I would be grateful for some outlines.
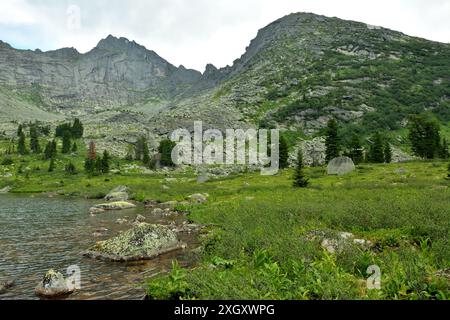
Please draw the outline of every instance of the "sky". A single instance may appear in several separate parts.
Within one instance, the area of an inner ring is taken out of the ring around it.
[[[92,49],[100,40],[111,34],[118,37],[125,37],[153,50],[172,64],[203,71],[209,62],[220,68],[231,64],[244,53],[245,49],[256,35],[257,31],[278,18],[293,12],[309,12],[381,26],[431,40],[450,43],[450,0],[269,0],[68,0],[3,0],[0,5],[0,39],[19,49],[40,49],[44,51],[67,47],[73,47],[83,53]]]

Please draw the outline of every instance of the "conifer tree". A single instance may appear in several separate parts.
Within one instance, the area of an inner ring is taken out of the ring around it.
[[[30,128],[30,148],[33,153],[37,154],[41,153],[41,148],[39,143],[39,139],[37,127],[35,125],[31,125]]]
[[[385,161],[384,150],[384,146],[383,139],[380,133],[378,132],[374,135],[373,139],[373,143],[369,151],[369,161],[375,163],[384,163]]]
[[[101,172],[106,174],[109,173],[110,169],[110,156],[106,149],[103,154],[102,161],[102,165]]]
[[[78,147],[76,142],[74,142],[72,146],[72,152],[75,153],[78,151]]]
[[[389,142],[386,142],[384,148],[384,162],[387,163],[391,163],[392,161],[392,150],[391,146]]]
[[[20,130],[19,131],[18,145],[17,149],[19,154],[24,155],[28,154],[28,150],[27,150],[25,142],[26,140],[25,135],[22,129]]]
[[[161,141],[158,150],[161,156],[161,157],[160,161],[161,165],[170,167],[174,166],[174,164],[172,160],[172,151],[175,146],[176,146],[175,142],[172,141],[168,139],[166,139]]]
[[[326,149],[326,161],[328,162],[334,159],[335,158],[340,156],[341,147],[340,145],[340,141],[338,133],[338,124],[336,120],[332,119],[328,123],[326,131],[326,143],[325,141]]]
[[[293,186],[297,188],[305,188],[309,185],[309,180],[306,176],[304,172],[304,165],[303,154],[301,148],[299,148],[297,158],[297,162],[294,175],[294,179]]]
[[[62,146],[62,153],[65,154],[69,153],[71,149],[71,136],[70,132],[66,131],[63,133]]]
[[[288,168],[289,164],[288,163],[289,154],[287,141],[283,135],[280,135],[279,148],[279,165],[280,169],[283,169]]]

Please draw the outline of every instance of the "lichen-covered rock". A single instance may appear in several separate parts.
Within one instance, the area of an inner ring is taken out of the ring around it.
[[[123,201],[115,201],[117,202],[105,203],[96,205],[92,208],[107,210],[121,210],[134,208],[137,206],[129,202]]]
[[[89,209],[89,213],[93,215],[96,214],[102,213],[106,211],[105,210],[101,208],[100,208],[93,207]]]
[[[69,287],[63,275],[51,268],[45,275],[42,280],[35,289],[36,295],[43,297],[52,298],[67,295],[73,293],[74,289]]]
[[[361,239],[357,239],[354,234],[347,232],[339,232],[328,230],[312,230],[306,236],[307,241],[314,241],[319,242],[321,247],[326,250],[330,254],[337,254],[342,252],[347,249],[351,249],[353,247],[358,247],[364,250],[370,249],[374,244],[369,240]]]
[[[121,262],[153,259],[162,254],[180,249],[182,245],[178,240],[176,233],[165,226],[142,223],[127,231],[109,240],[99,242],[83,254],[88,257],[111,261]]]
[[[353,161],[348,157],[339,157],[330,161],[327,169],[328,175],[344,175],[353,172],[356,168]]]

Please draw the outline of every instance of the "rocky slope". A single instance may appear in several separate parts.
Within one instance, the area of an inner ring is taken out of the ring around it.
[[[127,39],[110,36],[103,40],[92,50],[84,55],[67,48],[50,52],[16,50],[0,41],[0,129],[12,128],[11,121],[27,121],[33,118],[43,121],[58,121],[64,118],[81,117],[87,125],[87,137],[105,142],[133,140],[139,134],[148,133],[151,140],[181,126],[191,127],[194,120],[202,120],[206,127],[219,127],[276,126],[309,136],[320,132],[329,118],[334,117],[347,124],[345,128],[349,130],[401,129],[407,114],[429,110],[435,113],[444,121],[450,121],[450,45],[415,38],[390,30],[361,23],[303,13],[287,15],[260,30],[243,55],[230,66],[220,69],[208,64],[205,73],[174,66],[153,52]]]

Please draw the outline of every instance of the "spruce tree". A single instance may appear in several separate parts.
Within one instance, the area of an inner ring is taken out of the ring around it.
[[[89,175],[93,175],[95,171],[95,160],[88,157],[89,158],[86,158],[84,165],[85,172]]]
[[[148,165],[150,161],[150,157],[148,145],[146,138],[143,142],[143,163],[146,165]]]
[[[75,118],[74,122],[71,129],[71,134],[73,139],[81,139],[83,136],[84,130],[83,126],[81,122],[78,118]]]
[[[387,142],[385,143],[384,152],[384,162],[387,163],[391,163],[392,161],[392,150],[391,146],[389,142]]]
[[[65,154],[69,153],[71,149],[71,136],[70,132],[66,131],[63,133],[62,146],[62,153]]]
[[[279,165],[280,169],[283,169],[288,168],[289,164],[288,163],[289,154],[287,141],[283,135],[280,135],[279,148]]]
[[[50,160],[48,159],[52,158],[52,148],[53,146],[51,141],[48,141],[48,142],[45,147],[44,152],[44,159],[46,160]]]
[[[299,148],[297,158],[297,162],[294,175],[294,179],[293,186],[297,188],[305,188],[309,185],[309,180],[306,176],[304,172],[304,165],[303,154],[301,148]]]
[[[424,158],[428,159],[432,159],[439,155],[439,150],[441,149],[440,132],[440,126],[438,121],[433,117],[427,114],[420,115],[415,115],[410,117],[409,122],[409,132],[408,137],[411,143],[412,149],[415,155]]]
[[[72,152],[75,153],[78,151],[78,147],[76,142],[74,142],[72,146]]]
[[[35,125],[31,125],[30,128],[30,148],[33,153],[37,154],[41,153],[41,148],[39,143],[39,139],[37,127]]]
[[[18,145],[17,149],[19,154],[24,155],[28,154],[28,150],[27,150],[25,142],[26,140],[25,135],[23,131],[24,130],[20,130],[20,133],[18,141]]]
[[[102,161],[102,167],[101,171],[106,174],[109,173],[110,169],[110,156],[106,149],[103,154]]]
[[[378,132],[374,135],[373,139],[373,143],[371,147],[370,146],[369,157],[369,161],[375,163],[384,163],[385,161],[384,150],[384,146],[383,139],[380,133]]]
[[[340,145],[340,141],[338,133],[338,124],[336,120],[332,119],[328,123],[326,131],[326,143],[325,141],[326,149],[326,161],[328,162],[334,159],[335,158],[340,156],[341,147]]]

